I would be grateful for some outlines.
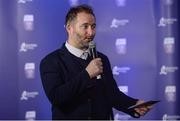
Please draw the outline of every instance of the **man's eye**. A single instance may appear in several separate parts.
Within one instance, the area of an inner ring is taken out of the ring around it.
[[[86,29],[88,28],[88,25],[83,25],[83,28]]]
[[[91,29],[95,29],[96,27],[96,25],[91,25],[86,24],[82,25],[83,30],[84,29],[88,29],[90,26]]]
[[[96,28],[96,25],[92,25],[91,28],[94,29]]]

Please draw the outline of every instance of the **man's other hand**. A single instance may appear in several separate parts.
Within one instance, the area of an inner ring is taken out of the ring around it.
[[[144,116],[152,107],[152,105],[147,105],[149,106],[146,105],[144,106],[140,106],[142,107],[135,108],[135,111],[141,115],[139,116]],[[144,101],[142,100],[138,100],[136,104],[137,105],[144,103]]]

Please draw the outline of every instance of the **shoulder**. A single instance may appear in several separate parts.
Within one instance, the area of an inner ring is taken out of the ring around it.
[[[48,54],[43,58],[42,59],[41,61],[50,60],[58,60],[58,58],[59,58],[65,54],[66,52],[67,54],[67,48],[66,50],[65,45],[64,43],[61,47],[53,51]]]
[[[61,61],[60,62],[61,59],[64,54],[62,50],[63,49],[58,49],[56,50],[51,52],[41,59],[40,63],[40,67],[41,66],[47,65],[45,66],[51,66],[56,65],[57,66]]]
[[[50,60],[57,59],[59,55],[60,51],[60,49],[58,49],[56,50],[52,52],[51,52],[44,57],[43,57],[41,61]]]

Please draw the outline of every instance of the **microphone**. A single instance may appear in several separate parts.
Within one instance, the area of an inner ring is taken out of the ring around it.
[[[94,41],[90,41],[92,42],[89,42],[89,48],[90,54],[93,60],[94,59],[98,57],[96,49],[96,45]],[[99,75],[95,78],[100,79],[101,79],[101,75]]]

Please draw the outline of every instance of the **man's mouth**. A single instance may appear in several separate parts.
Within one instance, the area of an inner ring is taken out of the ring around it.
[[[88,42],[92,41],[94,39],[92,38],[87,38],[85,39],[89,41]]]

